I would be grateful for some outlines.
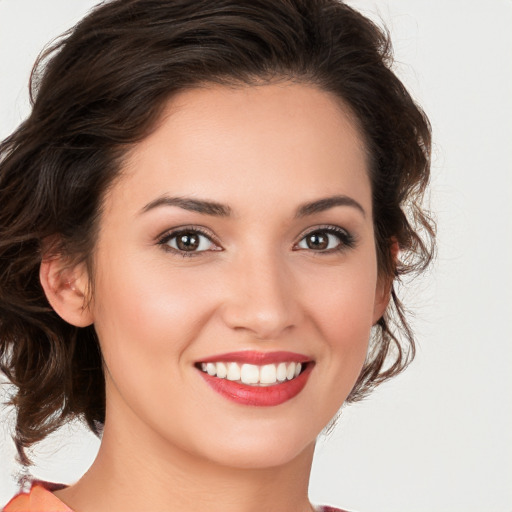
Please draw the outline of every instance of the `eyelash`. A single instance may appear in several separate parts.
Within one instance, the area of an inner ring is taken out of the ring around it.
[[[335,226],[330,225],[328,226],[318,226],[303,235],[297,244],[301,242],[309,236],[313,234],[321,233],[334,235],[338,238],[340,243],[335,247],[330,249],[317,251],[310,249],[308,250],[317,255],[322,255],[340,252],[353,248],[356,244],[356,238],[345,229]],[[193,227],[186,227],[177,229],[166,233],[158,239],[157,244],[161,246],[166,251],[184,257],[194,257],[199,256],[204,252],[209,252],[208,250],[204,251],[182,251],[169,246],[168,242],[182,234],[199,234],[207,238],[213,244],[219,246],[210,233],[199,227],[195,226]],[[213,251],[220,251],[223,249],[216,249]]]
[[[334,235],[338,238],[340,243],[335,247],[330,249],[317,251],[310,249],[315,255],[322,255],[342,252],[348,249],[354,248],[356,244],[356,237],[344,229],[336,226],[329,226],[319,226],[314,228],[303,235],[299,242],[300,243],[309,236],[313,234],[321,233]]]
[[[209,252],[207,251],[182,251],[171,247],[167,244],[172,240],[182,234],[199,234],[205,237],[213,244],[218,246],[210,233],[202,228],[196,226],[194,227],[183,227],[166,233],[158,239],[158,245],[161,245],[165,251],[184,257],[195,257],[200,255],[204,252]]]

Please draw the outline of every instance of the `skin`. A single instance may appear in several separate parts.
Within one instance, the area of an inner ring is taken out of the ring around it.
[[[266,510],[311,511],[306,492],[316,436],[340,408],[357,379],[365,358],[370,329],[387,307],[389,287],[378,279],[372,217],[371,191],[364,146],[356,125],[339,100],[311,86],[292,83],[233,88],[211,86],[182,92],[172,99],[155,130],[127,154],[121,177],[106,196],[94,256],[95,276],[88,276],[83,266],[65,270],[59,259],[42,262],[41,279],[51,303],[61,316],[75,325],[95,324],[105,362],[107,410],[103,440],[95,463],[78,483],[55,494],[79,512],[154,510],[246,512]],[[254,407],[231,402],[207,387],[194,363],[210,356],[239,350],[292,351],[306,355],[316,362],[306,387],[294,398],[278,406]],[[160,242],[164,233],[181,226],[204,227],[213,242],[201,238],[204,249],[187,258]],[[146,206],[166,195],[214,201],[229,206],[231,216],[208,215],[165,204],[144,211]],[[306,233],[335,226],[349,232],[355,243],[346,245],[336,235],[329,238],[329,250],[308,247]],[[295,211],[304,203],[335,195],[347,196],[361,206],[341,205],[298,218]],[[87,308],[82,308],[90,279],[95,290]]]

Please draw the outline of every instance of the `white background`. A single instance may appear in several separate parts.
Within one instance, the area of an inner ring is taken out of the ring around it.
[[[391,31],[397,63],[396,70],[432,119],[435,143],[431,203],[439,225],[439,256],[431,272],[406,298],[417,314],[414,322],[419,342],[418,358],[406,373],[382,387],[363,403],[346,409],[333,435],[319,443],[313,471],[310,496],[314,502],[332,503],[359,512],[512,512],[512,343],[509,324],[512,316],[512,149],[512,1],[506,0],[353,0],[349,3],[372,17],[383,20]],[[27,86],[30,68],[38,52],[48,41],[76,22],[96,0],[0,0],[0,139],[6,136],[28,113]],[[55,436],[38,448],[34,473],[38,478],[72,483],[92,462],[97,445],[95,438],[76,425]],[[4,410],[0,419],[0,506],[15,492],[14,450],[8,435],[9,411]]]

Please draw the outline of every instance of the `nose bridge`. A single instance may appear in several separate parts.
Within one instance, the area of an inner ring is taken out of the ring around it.
[[[247,330],[250,335],[257,339],[275,339],[286,329],[296,324],[298,320],[298,308],[293,296],[293,283],[292,274],[284,258],[279,256],[279,251],[260,247],[255,252],[240,254],[235,263],[233,261],[230,287],[232,292],[229,299],[225,305],[224,313],[225,321],[232,329]]]

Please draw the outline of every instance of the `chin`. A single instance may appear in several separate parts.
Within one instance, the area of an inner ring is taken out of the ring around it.
[[[283,466],[301,457],[312,457],[317,436],[322,427],[315,429],[303,424],[294,426],[278,425],[272,421],[259,421],[252,425],[240,423],[235,429],[225,429],[223,434],[209,439],[203,437],[198,439],[196,446],[197,454],[202,453],[203,457],[221,466],[243,469],[262,469]]]
[[[244,445],[237,443],[229,447],[229,449],[212,455],[212,461],[219,465],[237,469],[260,470],[285,466],[298,458],[305,457],[312,457],[315,445],[314,441],[299,447],[290,443],[283,443],[282,441],[274,446],[268,444],[264,447],[251,443]]]

